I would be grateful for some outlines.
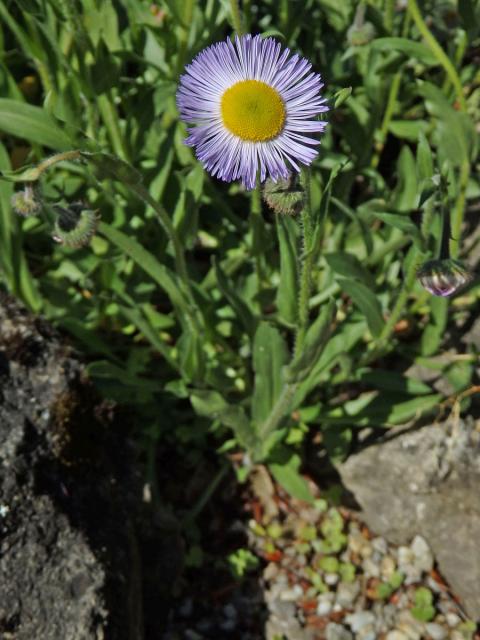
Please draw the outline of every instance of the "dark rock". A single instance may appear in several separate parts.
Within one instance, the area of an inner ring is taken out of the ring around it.
[[[461,601],[468,615],[475,620],[480,620],[480,491],[480,432],[477,425],[454,418],[451,423],[434,425],[414,431],[402,432],[398,430],[390,432],[388,439],[359,451],[338,467],[342,480],[362,507],[367,524],[377,533],[398,544],[408,544],[418,533],[426,539],[432,550],[442,573]]]
[[[141,505],[141,477],[124,423],[107,403],[101,402],[84,376],[82,366],[72,352],[46,322],[34,318],[9,298],[0,293],[0,638],[22,640],[35,638],[53,640],[128,640],[158,637],[158,624],[148,625],[143,622],[149,614],[150,601],[155,603],[155,620],[162,621],[161,591],[153,581],[144,581],[141,570],[143,548],[157,547],[147,559],[149,576],[161,576],[161,582],[168,592],[179,569],[178,531],[171,526],[168,537]],[[169,567],[161,566],[158,559],[161,554],[169,557]]]

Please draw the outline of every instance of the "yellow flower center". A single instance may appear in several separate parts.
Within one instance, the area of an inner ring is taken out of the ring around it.
[[[221,114],[224,124],[229,131],[243,140],[258,142],[270,140],[274,138],[282,131],[286,117],[286,112],[284,103],[278,92],[267,84],[256,80],[245,80],[236,83],[225,91],[221,99]]]

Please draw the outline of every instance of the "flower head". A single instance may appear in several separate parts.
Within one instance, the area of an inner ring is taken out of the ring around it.
[[[449,258],[447,259],[431,260],[423,264],[417,272],[417,277],[423,287],[430,293],[437,296],[447,297],[455,293],[461,288],[472,281],[474,277],[472,273],[459,261]]]
[[[11,201],[12,208],[19,216],[26,217],[35,216],[39,214],[42,208],[41,201],[35,189],[32,185],[27,184],[23,191],[19,191],[13,194]]]
[[[319,92],[323,86],[320,75],[311,71],[311,63],[286,49],[272,38],[263,39],[259,36],[246,35],[212,45],[201,52],[187,68],[182,77],[176,97],[181,119],[194,126],[189,128],[186,144],[196,148],[197,157],[211,174],[227,182],[240,179],[248,190],[254,188],[258,171],[262,183],[268,175],[275,181],[281,178],[287,179],[292,168],[300,172],[300,165],[309,165],[317,155],[316,147],[320,141],[313,136],[325,129],[326,123],[318,120],[318,115],[329,110]]]

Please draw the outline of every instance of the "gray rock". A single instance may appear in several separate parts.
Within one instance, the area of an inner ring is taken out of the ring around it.
[[[375,624],[375,616],[372,612],[368,611],[360,611],[355,613],[347,615],[345,618],[345,622],[347,622],[351,628],[354,633],[358,633],[362,628]]]
[[[403,432],[399,429],[391,430],[388,437],[382,442],[363,449],[338,466],[344,484],[355,496],[364,511],[364,518],[371,529],[394,543],[408,545],[417,534],[424,538],[437,560],[442,573],[460,599],[469,617],[476,620],[480,619],[480,555],[477,548],[480,534],[480,432],[473,423],[456,420],[450,424],[434,425],[414,431]],[[424,556],[422,567],[431,564]]]
[[[444,627],[439,624],[435,623],[427,623],[425,627],[427,633],[431,638],[433,640],[445,640],[448,636],[448,630]]]
[[[350,608],[353,604],[358,596],[360,592],[360,582],[358,581],[349,583],[345,582],[340,582],[337,589],[336,602],[343,608]]]
[[[339,624],[333,623],[329,623],[326,628],[326,637],[325,635],[326,640],[353,640],[352,634],[343,626]]]

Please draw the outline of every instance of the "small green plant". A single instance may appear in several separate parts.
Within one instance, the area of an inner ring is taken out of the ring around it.
[[[433,594],[427,587],[420,587],[415,591],[414,600],[414,605],[411,610],[412,615],[418,620],[424,622],[428,622],[434,618],[435,614],[435,608],[433,605]]]
[[[259,564],[259,560],[248,548],[240,548],[228,555],[227,559],[232,573],[235,578],[239,579],[243,578],[245,574],[257,568]]]

